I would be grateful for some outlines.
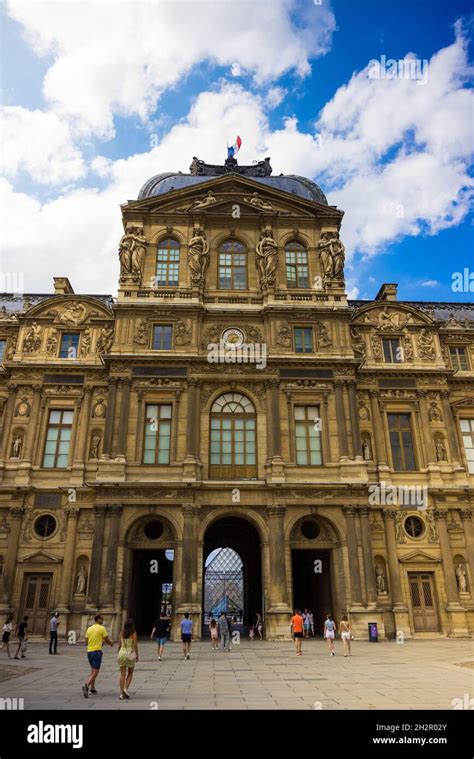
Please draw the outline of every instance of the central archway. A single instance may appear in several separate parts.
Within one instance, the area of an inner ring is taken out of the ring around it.
[[[243,518],[230,516],[219,519],[209,527],[205,534],[203,556],[203,631],[206,635],[209,615],[218,613],[222,610],[237,618],[239,624],[245,627],[254,624],[257,612],[262,614],[262,583],[261,544],[260,537],[255,527]]]

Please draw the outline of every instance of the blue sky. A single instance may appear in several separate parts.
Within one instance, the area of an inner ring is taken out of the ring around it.
[[[373,298],[382,282],[399,282],[399,298],[417,300],[472,300],[472,293],[452,292],[452,273],[474,265],[469,188],[472,135],[472,13],[466,0],[381,3],[377,0],[335,0],[318,4],[300,0],[240,2],[108,3],[25,2],[11,0],[2,6],[2,86],[4,134],[3,171],[2,271],[24,270],[27,291],[49,291],[53,275],[68,275],[77,291],[115,292],[117,276],[116,248],[120,232],[119,204],[135,196],[148,177],[162,170],[187,170],[193,154],[213,163],[224,159],[226,141],[240,134],[243,142],[238,161],[246,164],[270,154],[275,173],[300,173],[315,179],[332,202],[346,211],[341,234],[348,253],[347,284],[352,297]],[[371,60],[403,59],[412,53],[427,73],[426,83],[412,79],[372,80],[366,71]]]

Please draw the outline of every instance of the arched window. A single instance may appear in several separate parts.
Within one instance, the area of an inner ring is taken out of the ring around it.
[[[304,246],[300,243],[296,241],[290,241],[285,247],[285,255],[287,283],[287,288],[309,288],[309,282],[308,253]]]
[[[177,286],[179,283],[179,272],[180,244],[176,239],[170,238],[162,240],[158,245],[157,254],[155,286]]]
[[[256,419],[254,406],[249,399],[239,393],[226,393],[218,398],[214,403],[211,410],[210,461],[210,477],[220,479],[255,478],[257,473],[256,464]]]
[[[236,240],[228,240],[221,245],[219,249],[219,262],[218,285],[219,289],[232,290],[245,290],[247,287],[247,253],[244,245]]]

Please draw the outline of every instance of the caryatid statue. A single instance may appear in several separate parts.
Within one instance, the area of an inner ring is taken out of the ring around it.
[[[209,245],[206,239],[204,231],[199,227],[194,227],[193,232],[193,236],[188,243],[188,253],[187,257],[189,267],[191,271],[191,281],[193,285],[203,285],[205,281],[206,273],[209,263]]]
[[[256,260],[262,289],[275,286],[275,279],[277,264],[277,260],[278,250],[277,245],[273,237],[271,228],[266,228],[261,234],[260,239],[256,247]]]
[[[143,228],[140,226],[127,225],[126,230],[119,243],[120,279],[123,280],[131,277],[136,280],[141,280],[146,249],[146,239],[143,233]]]
[[[131,257],[131,265],[132,275],[141,281],[143,270],[143,265],[146,253],[146,239],[143,233],[143,227],[136,227],[136,232],[133,238]]]
[[[344,274],[345,248],[339,237],[339,233],[328,231],[322,234],[319,243],[320,254],[323,274],[326,279],[337,280],[343,280]]]
[[[133,237],[132,231],[133,227],[131,225],[127,225],[125,232],[120,241],[119,246],[120,276],[121,279],[125,278],[131,275],[132,267],[131,259],[132,257],[132,251]]]

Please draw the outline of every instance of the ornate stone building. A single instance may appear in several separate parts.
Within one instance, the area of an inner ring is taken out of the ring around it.
[[[99,607],[114,635],[124,616],[131,614],[144,633],[161,607],[172,614],[174,625],[184,611],[192,612],[198,637],[205,619],[211,572],[225,575],[226,557],[235,557],[228,593],[245,624],[263,613],[267,638],[288,636],[291,607],[312,608],[318,632],[327,612],[350,615],[357,637],[367,637],[367,623],[378,622],[379,636],[465,636],[473,633],[474,309],[471,304],[398,301],[396,284],[383,284],[374,301],[347,301],[344,284],[344,248],[338,236],[343,215],[312,181],[298,176],[272,176],[269,159],[248,168],[231,159],[223,166],[210,166],[194,158],[189,174],[159,174],[145,183],[137,199],[122,205],[124,233],[119,245],[120,273],[118,297],[75,294],[67,278],[55,277],[55,295],[4,295],[0,320],[1,377],[0,510],[0,612],[29,613],[33,634],[44,635],[51,610],[64,614],[63,630],[82,630]]]

